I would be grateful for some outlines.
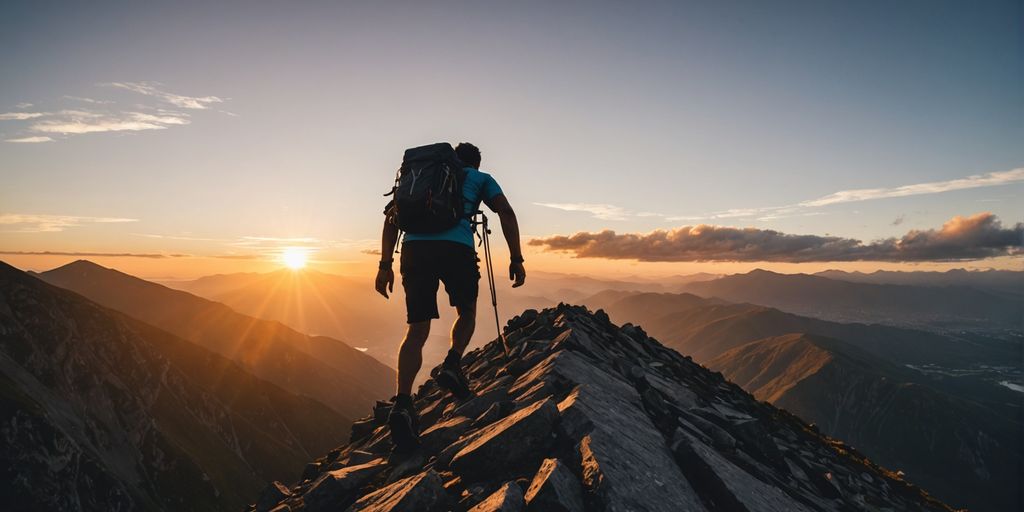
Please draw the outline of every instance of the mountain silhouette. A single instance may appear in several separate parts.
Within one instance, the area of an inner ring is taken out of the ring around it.
[[[326,336],[308,336],[278,322],[257,319],[237,312],[227,306],[141,279],[83,260],[39,274],[40,278],[54,285],[74,291],[94,301],[182,337],[234,361],[255,375],[293,392],[311,397],[336,410],[349,420],[356,417],[376,400],[391,394],[395,378],[394,370],[340,341]]]
[[[507,359],[499,339],[465,355],[463,362],[476,396],[461,403],[429,381],[418,389],[415,402],[421,430],[421,447],[409,455],[391,454],[384,403],[353,427],[350,441],[310,463],[296,483],[268,485],[253,507],[256,511],[279,510],[419,511],[470,510],[474,512],[526,510],[583,512],[625,510],[676,511],[950,510],[947,506],[870,461],[842,441],[828,438],[787,412],[758,401],[733,384],[653,340],[635,325],[615,326],[602,311],[592,313],[583,307],[562,305],[539,312],[530,310],[511,320],[504,331],[512,354]]]
[[[0,488],[5,510],[236,510],[267,481],[295,473],[310,456],[329,448],[347,423],[339,414],[311,399],[295,395],[249,373],[236,363],[195,344],[56,287],[0,262],[0,442]]]
[[[962,286],[913,286],[901,284],[881,284],[852,282],[805,274],[783,274],[762,270],[756,270],[749,273],[732,275],[713,280],[686,284],[682,290],[704,297],[715,297],[733,302],[745,302],[771,307],[806,316],[846,322],[870,322],[906,326],[918,326],[938,328],[957,328],[965,325],[990,329],[1019,329],[1024,309],[1024,299],[1009,297],[1003,294]]]

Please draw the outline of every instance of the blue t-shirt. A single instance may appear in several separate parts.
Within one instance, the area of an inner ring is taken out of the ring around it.
[[[478,210],[481,201],[490,200],[503,192],[492,176],[472,167],[465,167],[466,175],[462,190],[466,202],[465,206],[467,215],[471,214]],[[405,233],[403,241],[434,240],[444,240],[462,243],[471,247],[475,247],[473,229],[468,218],[464,218],[459,224],[443,232],[431,234],[419,234]]]

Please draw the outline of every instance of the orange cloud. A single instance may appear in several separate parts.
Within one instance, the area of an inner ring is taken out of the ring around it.
[[[986,212],[967,217],[955,217],[936,230],[912,230],[902,237],[866,243],[855,239],[828,236],[787,234],[772,230],[705,225],[685,226],[670,230],[657,230],[647,233],[619,233],[609,230],[594,233],[583,232],[568,236],[561,235],[531,240],[529,245],[543,247],[546,251],[566,252],[582,258],[628,259],[651,262],[700,262],[721,261],[744,262],[786,262],[791,263],[861,261],[907,262],[972,260],[1021,254],[1024,243],[1024,222],[1005,229],[995,215]]]

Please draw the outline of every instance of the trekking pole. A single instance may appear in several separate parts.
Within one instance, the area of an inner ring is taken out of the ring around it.
[[[489,240],[490,231],[486,215],[482,211],[478,211],[481,216],[482,234],[482,240],[485,256],[485,261],[492,306],[494,311],[495,323],[498,336],[501,339],[503,350],[507,359],[509,355],[509,350],[501,330],[497,303],[495,282]]]

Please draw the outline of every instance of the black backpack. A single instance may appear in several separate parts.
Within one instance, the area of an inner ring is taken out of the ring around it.
[[[391,221],[406,233],[423,234],[442,232],[455,226],[466,216],[462,187],[465,177],[465,165],[459,159],[450,143],[439,143],[406,150],[392,191],[385,195],[395,195],[387,212]]]

